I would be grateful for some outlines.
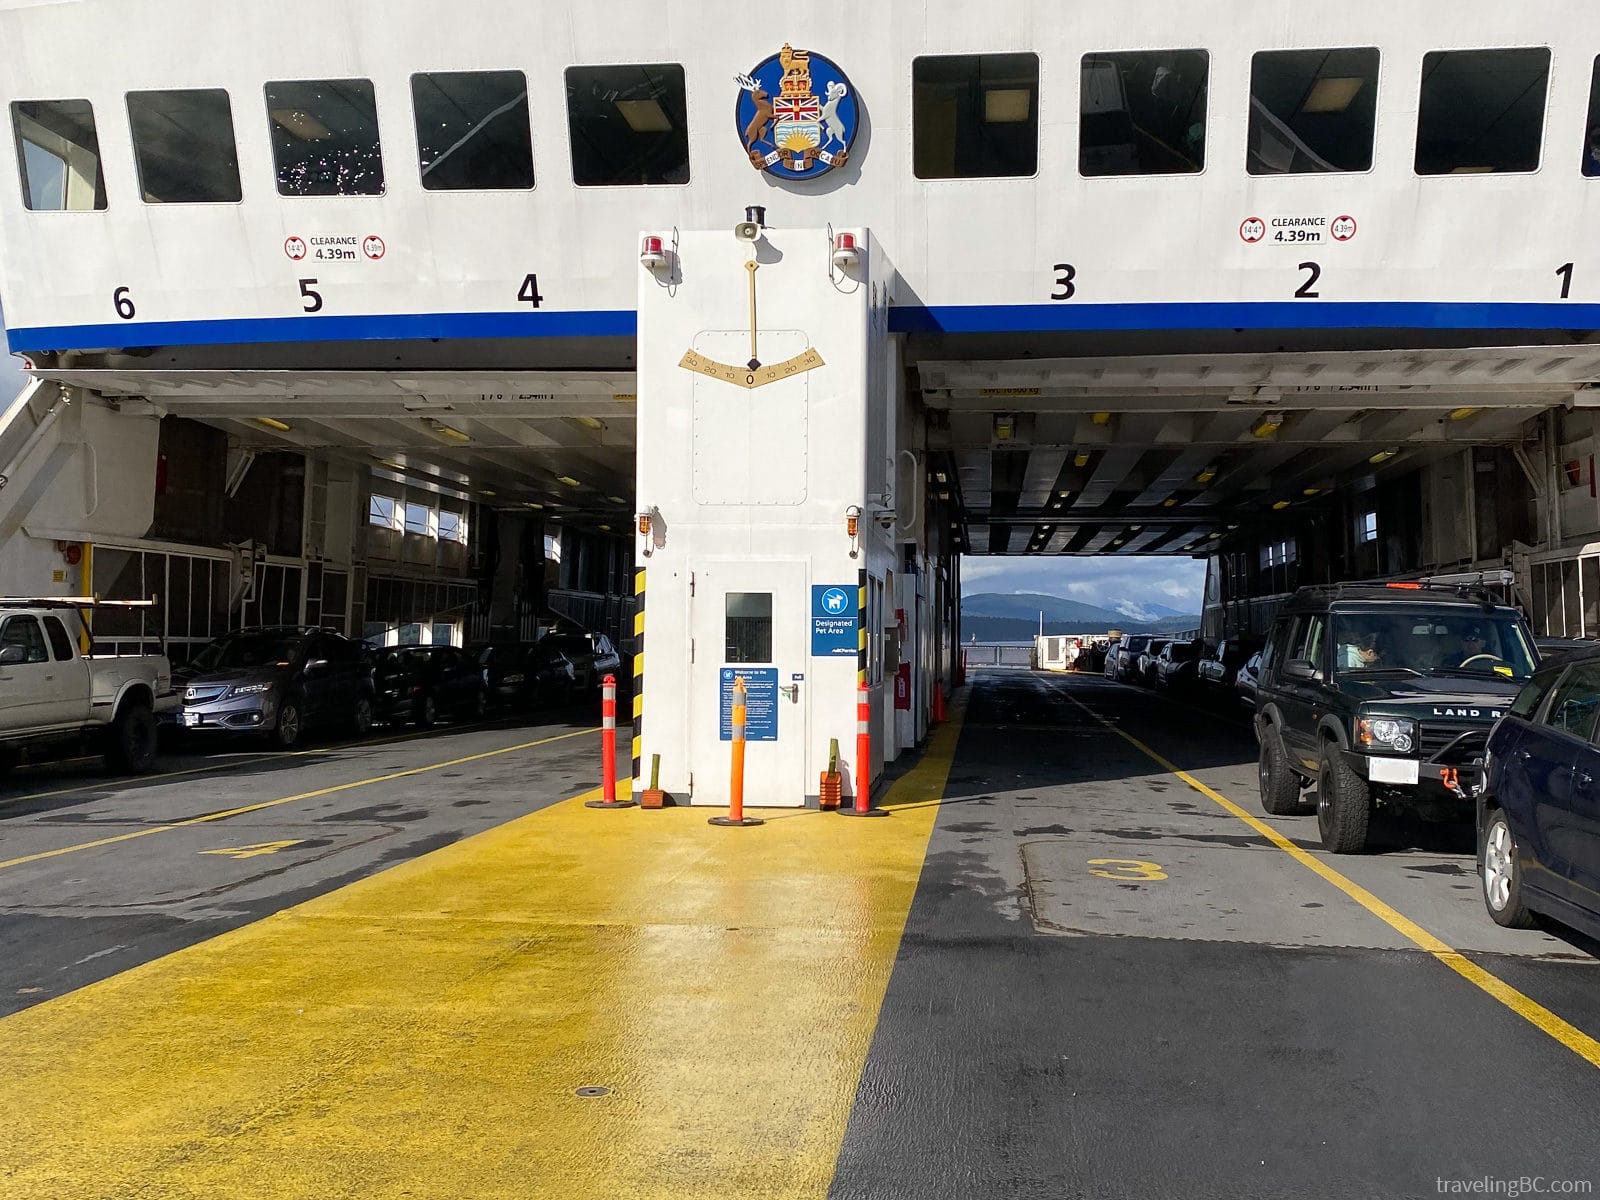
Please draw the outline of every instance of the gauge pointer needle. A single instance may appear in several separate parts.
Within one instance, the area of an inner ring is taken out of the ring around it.
[[[756,273],[760,264],[752,258],[746,264],[749,282],[750,333],[751,347],[751,356],[748,366],[752,371],[760,367],[760,362],[757,356],[757,308]]]

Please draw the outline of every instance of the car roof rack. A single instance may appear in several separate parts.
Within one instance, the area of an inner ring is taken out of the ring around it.
[[[1451,597],[1479,602],[1485,605],[1510,605],[1510,601],[1493,593],[1490,587],[1511,587],[1515,579],[1510,571],[1470,572],[1462,575],[1440,575],[1406,579],[1382,579],[1342,581],[1337,583],[1309,585],[1299,590],[1323,595],[1330,601],[1345,599],[1376,600],[1393,593],[1430,593],[1433,599]]]
[[[102,607],[111,608],[151,608],[156,606],[157,598],[134,600],[106,600],[97,596],[81,597],[54,597],[0,597],[0,607],[27,607],[77,609]]]

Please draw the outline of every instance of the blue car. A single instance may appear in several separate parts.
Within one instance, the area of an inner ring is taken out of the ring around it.
[[[1533,675],[1488,738],[1483,786],[1478,797],[1478,862],[1485,901],[1490,917],[1504,927],[1528,927],[1536,911],[1600,938],[1600,746],[1596,742],[1600,712],[1600,654],[1590,653],[1546,665]]]

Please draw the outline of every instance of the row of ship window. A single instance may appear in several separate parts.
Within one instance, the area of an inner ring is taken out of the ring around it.
[[[1421,62],[1414,168],[1418,175],[1529,172],[1540,167],[1551,56],[1548,47],[1430,51]],[[1246,170],[1252,175],[1360,172],[1372,168],[1381,54],[1371,47],[1257,52],[1252,61]],[[1081,61],[1079,171],[1097,177],[1196,173],[1205,168],[1210,54],[1198,49],[1087,54]],[[920,57],[913,61],[913,170],[920,179],[1026,177],[1038,173],[1040,59],[1033,53]],[[565,75],[572,178],[580,186],[684,185],[690,179],[685,78],[681,64],[569,67]],[[535,186],[527,79],[520,70],[415,73],[411,85],[421,184],[427,190],[519,190]],[[291,196],[373,196],[387,190],[373,82],[365,79],[270,82],[263,89],[279,193]],[[231,101],[224,89],[130,91],[126,100],[141,196],[148,203],[228,203],[243,198]],[[37,211],[106,209],[107,193],[92,104],[85,99],[13,101],[11,109],[26,206]],[[1596,58],[1581,154],[1581,173],[1600,176],[1600,62]]]

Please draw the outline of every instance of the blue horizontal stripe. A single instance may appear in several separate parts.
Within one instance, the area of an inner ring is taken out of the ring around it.
[[[1270,302],[1083,304],[1067,301],[1054,304],[902,307],[891,309],[888,328],[897,333],[999,333],[1045,331],[1118,331],[1227,329],[1305,329],[1350,328],[1600,330],[1600,304],[1556,303],[1327,302],[1307,300]]]
[[[92,325],[13,328],[7,331],[11,350],[15,353],[105,347],[331,342],[382,340],[560,337],[634,337],[638,319],[632,310],[597,310],[337,316],[308,316],[190,321],[134,321]]]
[[[1054,304],[896,307],[889,314],[889,329],[897,333],[985,333],[1237,329],[1332,329],[1339,328],[1600,330],[1600,304],[1562,303],[1317,302],[1313,301],[1192,303],[1081,304],[1068,301]],[[107,347],[285,343],[332,343],[376,340],[495,339],[546,337],[636,337],[638,315],[630,310],[592,310],[344,316],[310,316],[11,328],[8,332],[9,346],[15,353]]]

